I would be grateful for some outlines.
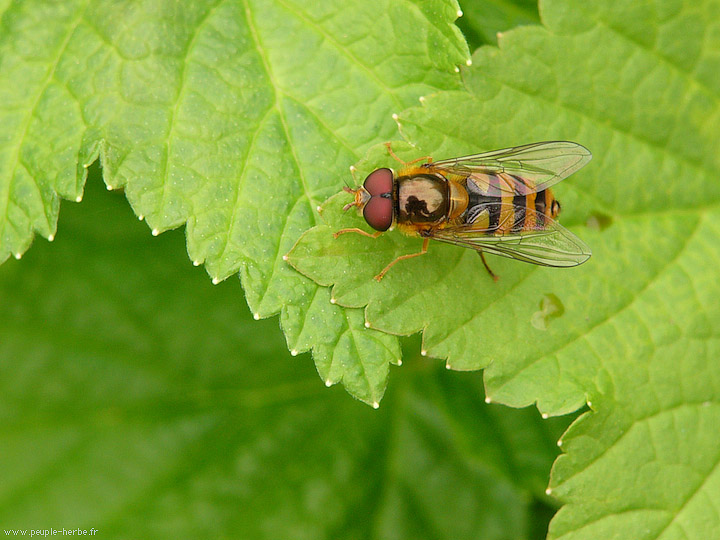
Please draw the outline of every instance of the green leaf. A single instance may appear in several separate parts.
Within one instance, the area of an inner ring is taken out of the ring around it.
[[[128,209],[123,197],[105,192],[95,169],[86,189],[86,202],[64,209],[56,243],[36,245],[22,261],[0,267],[0,329],[0,520],[4,529],[97,529],[96,538],[148,538],[349,539],[356,538],[449,540],[531,538],[537,522],[545,526],[550,503],[542,495],[558,438],[568,421],[542,421],[535,410],[518,411],[483,403],[481,374],[457,375],[411,353],[405,367],[406,376],[388,391],[387,405],[376,411],[349,398],[341,389],[327,389],[311,372],[309,354],[290,358],[275,321],[252,321],[239,287],[226,282],[215,287],[185,260],[181,230],[152,238]]]
[[[104,0],[56,2],[25,1],[6,5],[1,13],[0,60],[0,261],[11,253],[19,257],[28,248],[34,231],[54,239],[60,198],[81,200],[86,166],[100,156],[108,189],[123,188],[136,214],[147,222],[154,234],[187,224],[187,251],[195,264],[204,264],[216,283],[239,271],[249,305],[259,319],[280,312],[289,348],[299,352],[313,348],[320,372],[334,382],[342,380],[355,396],[372,404],[382,397],[389,362],[398,361],[399,348],[395,339],[364,328],[360,314],[352,315],[327,304],[327,293],[286,266],[282,258],[302,232],[317,222],[316,205],[341,187],[349,166],[371,144],[391,137],[396,127],[390,115],[416,102],[420,95],[458,85],[455,65],[466,62],[468,49],[453,22],[458,8],[453,0],[393,3],[379,10],[377,5],[363,1],[308,4],[291,0],[210,0],[186,3],[150,0],[126,3]],[[350,359],[345,347],[356,349]]]
[[[563,445],[568,453],[558,461],[550,487],[568,504],[552,523],[550,538],[720,538],[718,469],[720,440],[720,386],[717,371],[720,294],[717,269],[720,264],[720,131],[720,3],[714,0],[685,4],[680,1],[572,3],[556,0],[542,3],[544,27],[525,27],[503,34],[498,48],[484,47],[473,56],[473,67],[462,71],[467,91],[440,92],[399,116],[402,133],[418,147],[413,156],[447,157],[541,140],[566,139],[584,144],[595,153],[591,164],[555,188],[563,207],[562,222],[592,246],[593,257],[587,264],[572,270],[547,269],[490,257],[489,263],[502,279],[494,285],[474,253],[450,246],[432,245],[428,255],[398,263],[379,284],[370,277],[398,255],[419,250],[420,240],[390,233],[376,240],[350,234],[333,241],[330,232],[363,222],[338,210],[348,196],[331,198],[323,214],[327,222],[306,233],[292,254],[293,265],[323,284],[331,284],[338,304],[366,308],[366,320],[376,329],[401,334],[423,331],[423,349],[457,369],[484,369],[487,392],[492,400],[518,407],[534,403],[546,414],[563,414],[589,402],[594,410],[571,428]],[[365,170],[389,163],[376,152],[369,154]],[[548,302],[554,304],[556,317],[547,316]]]

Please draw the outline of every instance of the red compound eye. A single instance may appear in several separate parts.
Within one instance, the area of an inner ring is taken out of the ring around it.
[[[392,225],[393,210],[392,199],[378,196],[374,196],[368,201],[363,210],[363,215],[368,224],[374,229],[378,231],[385,231]]]
[[[365,189],[372,196],[377,196],[392,192],[393,184],[393,175],[391,170],[387,168],[382,168],[374,171],[366,178],[363,185]]]

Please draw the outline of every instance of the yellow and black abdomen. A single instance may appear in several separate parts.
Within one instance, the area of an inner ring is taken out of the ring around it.
[[[513,225],[510,232],[517,232],[525,230],[541,230],[545,228],[547,222],[547,218],[556,218],[559,212],[560,206],[550,189],[535,193],[531,193],[527,195],[518,195],[514,197],[512,201],[513,209]]]
[[[468,180],[466,185],[469,198],[468,209],[464,217],[465,224],[475,224],[477,229],[485,229],[488,235],[505,235],[524,231],[544,229],[548,218],[556,218],[561,208],[550,189],[523,195],[510,193],[513,184],[522,181],[510,175],[504,174],[502,176],[488,175],[476,175]],[[527,187],[515,189],[515,193],[527,191]]]
[[[554,195],[550,189],[546,189],[535,194],[535,199],[532,206],[528,206],[535,209],[534,215],[537,223],[526,224],[525,229],[528,230],[545,228],[546,218],[556,219],[560,211],[560,203],[555,199]]]

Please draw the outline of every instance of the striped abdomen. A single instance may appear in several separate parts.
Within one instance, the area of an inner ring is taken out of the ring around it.
[[[511,175],[503,174],[502,176],[488,175],[475,175],[467,180],[466,188],[469,196],[468,210],[464,217],[465,223],[478,224],[480,229],[487,229],[488,234],[503,235],[526,230],[545,229],[546,218],[556,218],[560,210],[560,204],[549,189],[534,193],[510,195],[507,187],[501,190],[499,186],[508,186],[520,182],[521,186],[514,192],[530,191],[523,180]]]

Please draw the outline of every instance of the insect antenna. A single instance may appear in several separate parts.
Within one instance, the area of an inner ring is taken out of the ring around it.
[[[346,178],[343,179],[344,184],[343,189],[344,191],[354,195],[357,191],[357,189],[352,188]],[[354,201],[342,207],[345,212],[357,204],[357,201]],[[354,180],[355,180],[355,167],[351,165],[350,170]]]

